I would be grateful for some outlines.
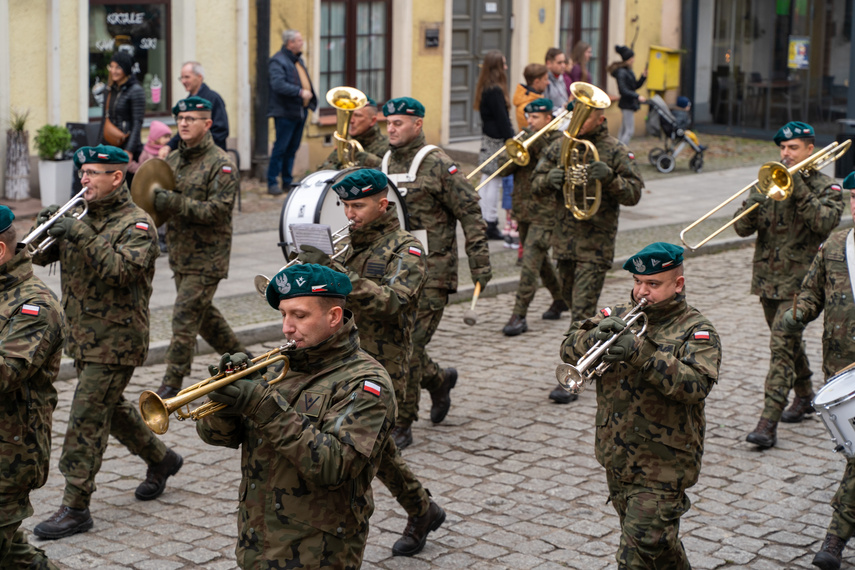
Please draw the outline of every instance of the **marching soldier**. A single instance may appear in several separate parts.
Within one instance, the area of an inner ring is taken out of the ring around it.
[[[50,227],[48,234],[58,240],[45,253],[34,255],[33,262],[41,265],[60,261],[63,306],[68,326],[66,352],[74,359],[78,377],[59,465],[66,481],[62,505],[55,514],[35,527],[35,535],[47,539],[56,539],[87,531],[93,527],[89,506],[109,436],[113,436],[148,464],[146,479],[136,488],[135,495],[138,500],[153,500],[163,492],[168,477],[178,472],[183,462],[182,457],[164,445],[143,422],[136,405],[126,400],[123,393],[136,367],[145,363],[149,341],[149,304],[156,259],[159,254],[157,234],[150,217],[132,201],[124,176],[129,158],[124,151],[115,147],[101,145],[96,147],[83,147],[74,154],[74,161],[86,191],[89,212],[84,218],[64,217]],[[43,224],[58,207],[52,206],[39,212],[38,222]]]
[[[177,150],[170,153],[166,161],[175,173],[176,190],[156,189],[155,211],[171,216],[167,224],[166,238],[169,251],[169,264],[173,272],[177,291],[172,320],[172,338],[165,357],[167,365],[163,383],[156,393],[163,399],[174,397],[182,387],[183,378],[189,374],[198,334],[219,353],[246,352],[231,327],[212,302],[220,280],[228,276],[232,235],[232,213],[236,194],[239,190],[238,171],[226,152],[216,146],[211,135],[211,102],[193,95],[178,102],[172,110],[178,124],[181,141]]]
[[[348,134],[363,147],[363,152],[357,153],[355,158],[358,165],[375,168],[380,166],[382,157],[389,148],[388,137],[382,133],[377,123],[378,114],[379,112],[375,101],[369,97],[368,103],[363,107],[352,112]],[[340,170],[344,167],[339,160],[337,149],[333,150],[318,170]]]
[[[649,245],[630,258],[622,267],[635,275],[631,302],[603,309],[594,316],[573,323],[560,350],[564,362],[575,363],[598,341],[620,335],[601,360],[611,365],[596,381],[597,417],[595,448],[597,461],[605,468],[610,500],[620,518],[621,538],[616,558],[619,568],[628,570],[654,568],[685,570],[691,568],[678,535],[680,518],[691,506],[685,490],[694,485],[698,479],[703,451],[705,424],[705,399],[717,381],[721,359],[721,344],[713,325],[686,301],[682,262],[682,248],[662,242]],[[626,322],[622,319],[643,297],[650,304],[643,309],[647,317],[647,331],[641,338],[626,330]]]
[[[412,332],[418,309],[418,302],[425,276],[424,248],[412,235],[401,229],[397,213],[397,204],[389,202],[387,177],[377,170],[363,169],[348,175],[332,187],[342,200],[346,215],[353,223],[350,232],[350,245],[341,264],[316,248],[304,246],[299,258],[303,262],[331,266],[349,277],[354,290],[348,296],[347,308],[352,311],[359,330],[360,346],[383,365],[391,379],[397,401],[404,401],[412,349]],[[435,503],[404,461],[392,438],[388,438],[380,457],[377,475],[407,512],[408,522],[403,536],[393,546],[393,555],[413,556],[423,549],[428,533],[440,527],[446,516],[444,510]]]
[[[0,205],[0,317],[3,323],[0,329],[0,391],[2,402],[0,408],[0,492],[0,568],[56,569],[42,550],[28,543],[26,535],[19,527],[22,521],[34,513],[29,498],[30,491],[43,487],[48,477],[51,442],[52,415],[58,399],[53,383],[57,376],[65,337],[63,330],[63,314],[56,296],[39,278],[34,276],[29,254],[24,250],[16,252],[17,236],[13,225],[14,215],[8,207]]]
[[[529,146],[530,161],[526,166],[518,167],[513,163],[507,173],[514,173],[514,186],[512,204],[512,215],[519,225],[519,234],[523,253],[519,284],[512,314],[502,333],[508,336],[516,336],[528,330],[526,319],[527,310],[538,288],[538,275],[553,298],[551,309],[559,313],[567,308],[563,301],[559,282],[549,257],[549,251],[557,204],[554,190],[550,188],[541,194],[534,192],[531,182],[532,174],[540,156],[552,142],[562,136],[558,130],[553,130],[542,135]],[[525,109],[528,126],[527,133],[529,137],[543,128],[552,120],[553,103],[550,99],[540,98],[526,104]]]
[[[838,224],[843,207],[840,186],[824,174],[813,170],[793,176],[793,195],[784,201],[769,200],[754,187],[736,216],[755,203],[760,205],[733,226],[739,236],[746,237],[756,233],[751,293],[759,296],[770,333],[770,364],[765,383],[764,408],[756,428],[746,437],[747,441],[763,448],[771,448],[777,441],[777,422],[797,423],[810,411],[813,394],[809,364],[800,332],[790,333],[783,330],[781,320],[799,288],[820,245]],[[774,141],[780,148],[781,162],[789,168],[809,157],[814,149],[814,129],[802,122],[789,122],[775,134]],[[784,411],[791,388],[796,393],[791,407]]]
[[[559,203],[556,224],[553,234],[553,253],[558,262],[558,272],[565,304],[571,307],[572,318],[577,320],[595,315],[605,276],[613,262],[620,206],[633,206],[639,202],[644,184],[633,154],[615,138],[609,135],[603,109],[594,109],[580,129],[577,138],[588,140],[596,146],[600,159],[587,165],[588,180],[600,181],[602,191],[602,202],[593,218],[583,221],[576,220],[570,209],[559,206],[565,202],[563,191],[565,171],[561,164],[562,148],[566,141],[563,137],[553,142],[537,164],[532,182],[533,192],[543,193],[550,189],[557,193]],[[557,386],[548,397],[557,403],[565,404],[576,400],[576,396]],[[559,308],[554,304],[543,318],[560,318],[560,311],[550,311]]]
[[[241,449],[241,480],[236,553],[240,568],[360,568],[374,505],[371,484],[378,460],[395,420],[396,406],[391,380],[381,365],[359,348],[359,338],[352,313],[343,306],[352,286],[347,276],[326,267],[304,263],[284,268],[270,282],[265,293],[268,303],[282,314],[284,337],[297,343],[295,349],[287,353],[291,366],[285,381],[271,386],[251,377],[237,380],[209,394],[211,399],[230,406],[197,422],[197,432],[207,444]],[[247,361],[247,354],[223,355],[237,367]]]
[[[457,380],[457,371],[453,368],[442,369],[426,352],[426,348],[438,326],[450,293],[456,291],[458,252],[455,227],[460,220],[466,239],[466,250],[473,281],[484,288],[492,276],[486,234],[486,225],[481,214],[478,196],[452,160],[438,147],[426,144],[422,128],[425,109],[419,101],[409,97],[390,99],[383,107],[391,149],[383,157],[382,170],[398,187],[405,199],[412,231],[425,230],[427,237],[427,275],[420,301],[413,337],[413,356],[411,361],[409,381],[403,402],[399,402],[399,414],[394,436],[399,450],[412,444],[412,423],[417,419],[420,387],[430,391],[432,403],[430,415],[432,423],[441,423],[450,408],[450,392]]]

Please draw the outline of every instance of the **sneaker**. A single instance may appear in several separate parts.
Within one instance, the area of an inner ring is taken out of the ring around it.
[[[269,186],[268,185],[268,189],[267,193],[272,196],[279,196],[283,194],[282,190],[278,184],[275,185]]]

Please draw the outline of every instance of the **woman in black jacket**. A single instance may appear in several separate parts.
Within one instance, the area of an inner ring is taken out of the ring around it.
[[[647,68],[643,71],[640,80],[636,78],[631,66],[634,62],[634,53],[632,49],[626,46],[616,46],[615,50],[621,57],[622,61],[613,63],[609,65],[608,71],[617,81],[620,97],[618,106],[622,111],[622,122],[618,137],[618,139],[627,146],[634,133],[634,114],[647,99],[635,92],[644,84],[647,77]]]
[[[101,127],[99,135],[100,143],[115,146],[124,149],[132,160],[138,158],[143,146],[141,139],[141,132],[145,111],[146,99],[144,89],[133,75],[132,70],[134,61],[127,52],[115,52],[108,67],[110,78],[110,84],[105,95]],[[127,136],[124,141],[111,140],[110,129],[105,133],[105,126],[107,117],[116,128]]]
[[[476,86],[474,108],[479,110],[482,122],[482,141],[478,163],[482,163],[504,145],[505,140],[514,136],[509,115],[510,105],[507,90],[506,59],[499,50],[491,50],[485,56]],[[482,216],[487,224],[487,239],[503,239],[503,235],[498,229],[498,204],[502,191],[502,177],[495,177],[480,190]],[[499,165],[507,160],[507,154],[502,154],[482,170],[482,181],[495,172]]]

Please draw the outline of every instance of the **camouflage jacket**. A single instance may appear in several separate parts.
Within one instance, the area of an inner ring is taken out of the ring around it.
[[[239,190],[239,173],[228,154],[214,144],[208,132],[199,145],[188,149],[182,140],[177,150],[170,153],[167,160],[175,175],[176,191],[184,197],[179,209],[173,212],[168,224],[166,237],[169,249],[169,266],[175,273],[204,275],[224,279],[228,274],[232,236],[232,214],[236,194]]]
[[[0,406],[0,518],[4,525],[20,521],[34,513],[27,497],[29,491],[44,486],[49,472],[52,416],[58,399],[53,383],[58,373],[64,339],[62,310],[55,295],[41,280],[34,276],[28,253],[21,251],[0,267],[0,392],[2,399]]]
[[[684,295],[678,294],[672,299],[646,308],[648,326],[644,339],[635,341],[638,350],[630,361],[612,364],[603,376],[596,380],[597,402],[595,450],[598,462],[605,468],[609,477],[623,482],[677,491],[691,487],[698,479],[703,451],[705,427],[704,400],[717,381],[721,360],[721,344],[713,325],[695,309],[687,304]],[[593,318],[573,323],[561,348],[561,359],[574,364],[596,341],[593,331],[609,311],[604,309]],[[634,303],[614,306],[610,314],[620,317],[632,308]]]
[[[534,141],[529,147],[530,160],[526,166],[518,166],[513,163],[505,172],[514,175],[514,186],[512,196],[512,217],[519,222],[534,224],[545,227],[552,227],[555,221],[558,204],[554,190],[550,188],[544,190],[543,185],[538,188],[539,192],[535,192],[532,183],[535,168],[541,156],[554,140],[562,137],[561,131],[550,131]],[[528,137],[534,132],[529,128],[525,128]]]
[[[387,212],[368,226],[350,231],[350,247],[342,264],[336,262],[336,269],[349,275],[354,290],[347,296],[347,308],[353,312],[359,330],[360,346],[383,365],[389,374],[397,395],[403,393],[409,369],[409,361],[412,351],[411,337],[418,308],[418,301],[425,275],[425,258],[420,242],[400,227],[395,204],[390,202]]]
[[[358,335],[352,314],[346,310],[344,325],[327,340],[315,346],[290,352],[290,369],[284,381],[267,388],[254,413],[238,417],[207,416],[196,424],[201,438],[209,444],[241,449],[241,477],[239,501],[237,560],[241,568],[283,568],[292,555],[292,545],[312,536],[328,533],[342,540],[357,540],[360,533],[367,533],[368,520],[374,509],[371,482],[376,472],[377,458],[394,423],[397,409],[392,386],[385,369],[359,347]],[[324,561],[334,568],[359,567],[360,560],[337,559]],[[303,560],[293,567],[319,568],[322,560]]]
[[[44,265],[59,260],[61,265],[62,303],[68,325],[66,353],[76,360],[96,363],[141,366],[147,357],[149,340],[149,304],[156,261],[159,251],[156,229],[149,215],[132,201],[127,185],[123,185],[105,198],[89,202],[89,213],[77,223],[86,223],[96,234],[81,240],[61,239],[46,252],[33,257],[34,263]]]
[[[819,172],[814,171],[806,177],[796,173],[793,177],[793,195],[782,202],[768,199],[752,212],[734,224],[734,229],[739,236],[746,237],[757,231],[755,247],[751,293],[768,299],[787,300],[799,291],[800,285],[820,245],[839,223],[843,205],[840,188],[831,178]],[[735,215],[741,213],[745,207],[744,203]]]
[[[644,184],[633,154],[616,139],[608,134],[607,121],[603,121],[600,127],[581,138],[595,143],[600,160],[613,169],[613,178],[601,182],[602,201],[596,214],[590,220],[580,221],[574,218],[571,211],[564,206],[565,201],[562,187],[548,187],[547,174],[552,168],[562,168],[562,151],[567,139],[561,136],[551,144],[538,162],[532,181],[533,191],[543,193],[550,189],[555,192],[558,203],[554,239],[556,258],[593,262],[611,266],[614,256],[614,248],[620,205],[629,206],[637,204],[640,200]]]
[[[424,287],[456,291],[458,283],[458,250],[456,238],[456,224],[460,221],[466,240],[465,246],[472,277],[491,273],[488,244],[486,237],[486,225],[481,214],[478,195],[452,160],[441,150],[435,150],[427,155],[420,165],[415,182],[399,185],[399,189],[404,197],[410,224],[410,231],[426,229],[428,238],[427,278]],[[388,173],[394,174],[407,172],[418,150],[425,145],[424,133],[420,133],[412,142],[399,148],[392,147]]]
[[[367,160],[361,161],[357,161],[359,166],[364,166],[378,169],[381,164],[381,158],[389,148],[389,144],[388,137],[382,133],[378,125],[376,124],[364,133],[358,136],[354,136],[353,139],[361,144],[364,150],[368,155]],[[342,166],[339,160],[337,151],[333,150],[324,162],[319,166],[317,170],[342,170]]]
[[[825,242],[815,257],[803,282],[798,301],[798,308],[803,311],[805,322],[813,321],[824,311],[822,343],[823,343],[823,371],[827,379],[843,368],[855,362],[855,308],[845,251],[846,238],[851,230],[847,229],[836,232]]]

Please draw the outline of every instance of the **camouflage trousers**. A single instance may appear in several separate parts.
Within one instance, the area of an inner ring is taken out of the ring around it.
[[[0,527],[0,570],[17,570],[21,569],[38,570],[58,570],[56,566],[49,560],[43,550],[29,543],[24,531],[19,528],[22,521],[18,521]]]
[[[387,487],[392,495],[405,510],[410,518],[425,514],[429,508],[429,494],[412,472],[404,460],[392,437],[388,437],[380,455],[376,477]]]
[[[769,368],[765,382],[764,408],[762,417],[772,421],[778,421],[787,403],[790,390],[794,390],[796,395],[808,398],[813,392],[811,381],[811,372],[801,333],[792,334],[784,332],[781,323],[782,318],[786,310],[792,307],[792,301],[768,299],[761,296],[760,300],[763,308],[766,321],[770,329],[770,347],[771,355]]]
[[[561,298],[561,290],[557,275],[550,261],[549,254],[552,236],[552,228],[520,221],[518,228],[522,248],[522,265],[513,313],[525,318],[529,306],[533,299],[538,288],[538,274],[543,284],[552,296],[553,300]]]
[[[418,419],[420,392],[421,387],[431,392],[438,389],[444,381],[444,370],[432,360],[426,349],[440,322],[448,299],[448,292],[443,289],[424,289],[419,300],[419,307],[412,336],[413,352],[410,362],[410,371],[404,400],[398,403],[398,424],[402,426],[408,426]]]
[[[358,570],[362,567],[363,556],[369,530],[367,523],[365,529],[351,536],[343,538],[313,528],[295,519],[286,519],[277,527],[275,536],[271,536],[269,540],[275,540],[286,551],[290,551],[290,556],[277,559],[265,558],[265,541],[260,539],[257,532],[242,533],[240,526],[249,524],[239,519],[238,541],[235,549],[238,566],[243,569],[266,570],[328,568],[346,570]]]
[[[855,458],[848,457],[840,485],[831,502],[833,513],[827,532],[837,536],[846,541],[855,536]]]
[[[609,497],[620,519],[621,533],[620,545],[616,557],[619,570],[652,569],[687,570],[691,568],[679,536],[680,517],[689,510],[691,504],[684,492],[668,491],[619,482],[608,477]]]
[[[58,467],[67,480],[62,504],[75,509],[87,509],[95,489],[95,477],[100,469],[110,434],[120,441],[132,454],[140,456],[149,465],[162,461],[168,449],[153,433],[142,420],[137,406],[124,398],[123,393],[134,371],[134,367],[76,361],[78,382],[73,399],[65,438]]]
[[[604,283],[605,277],[611,266],[603,263],[588,261],[578,261],[571,259],[558,259],[558,273],[561,284],[561,296],[570,308],[573,321],[588,318],[594,316],[598,309],[598,302]]]
[[[246,352],[228,323],[212,302],[220,279],[202,275],[176,273],[174,277],[177,292],[172,319],[172,337],[165,359],[167,366],[163,384],[181,389],[184,376],[189,375],[196,347],[196,338],[198,333],[218,354],[242,352]]]

